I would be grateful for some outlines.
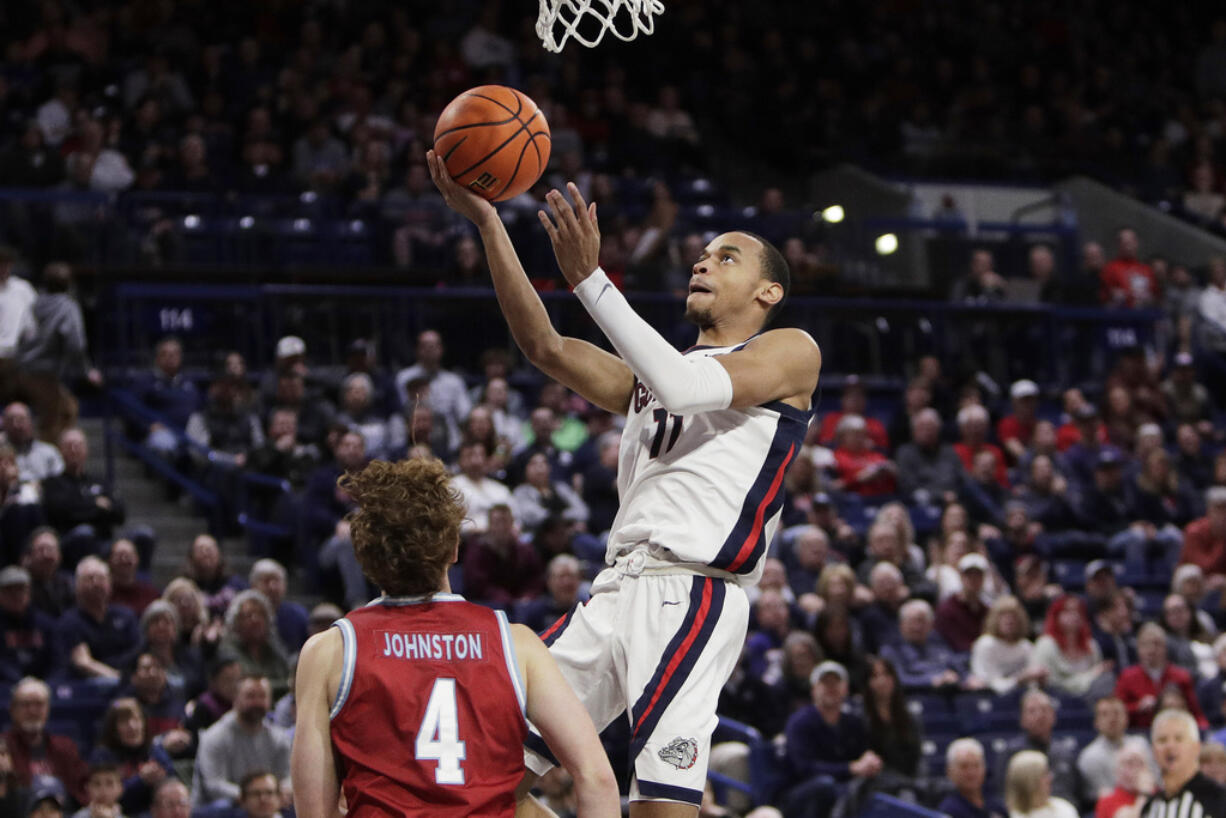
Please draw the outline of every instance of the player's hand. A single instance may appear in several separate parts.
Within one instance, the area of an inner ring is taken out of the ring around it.
[[[559,191],[553,189],[545,196],[553,215],[553,221],[542,209],[538,215],[551,241],[561,271],[570,286],[575,287],[599,267],[600,236],[595,203],[587,204],[577,186],[572,182],[567,186],[575,205],[570,205]]]
[[[479,228],[499,218],[497,212],[490,202],[457,183],[449,174],[442,158],[430,149],[427,153],[427,163],[432,179],[449,207],[472,222]]]

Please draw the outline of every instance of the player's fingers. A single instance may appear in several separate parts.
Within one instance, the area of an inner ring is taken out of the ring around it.
[[[554,191],[559,208],[559,215],[565,222],[567,229],[577,231],[582,228],[577,217],[577,212],[567,200],[561,191]]]
[[[588,208],[589,212],[589,217],[593,228],[599,233],[599,227],[597,215],[597,206],[596,202],[591,202]]]
[[[553,215],[556,226],[559,233],[564,235],[570,233],[573,226],[573,215],[562,198],[560,193],[555,190],[547,194],[547,200]],[[569,220],[565,217],[571,216]]]
[[[570,192],[572,201],[574,202],[574,211],[577,216],[584,213],[588,208],[587,204],[578,187],[574,182],[569,182],[567,186]]]
[[[549,217],[544,210],[538,210],[538,217],[551,241],[556,241],[557,237],[557,231]]]

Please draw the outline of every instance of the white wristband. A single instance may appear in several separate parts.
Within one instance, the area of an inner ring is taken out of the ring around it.
[[[733,399],[733,384],[727,371],[715,358],[706,356],[687,358],[670,345],[664,338],[632,309],[622,294],[610,281],[602,269],[598,268],[574,289],[575,294],[634,373],[668,411],[675,414],[691,414],[728,408]]]

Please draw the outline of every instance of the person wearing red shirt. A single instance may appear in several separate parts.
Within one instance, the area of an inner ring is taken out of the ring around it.
[[[827,413],[822,420],[819,433],[819,443],[828,446],[835,442],[839,423],[845,416],[852,415],[860,416],[864,420],[869,438],[875,448],[881,451],[890,451],[888,434],[883,424],[879,421],[866,415],[867,402],[866,389],[854,374],[847,379],[841,398],[839,411]]]
[[[1023,455],[1031,442],[1037,422],[1037,413],[1039,389],[1033,380],[1023,379],[1015,382],[1010,389],[1013,413],[1002,418],[997,425],[997,437],[1011,461],[1016,463]]]
[[[292,762],[295,811],[303,818],[336,817],[342,790],[350,818],[396,815],[453,818],[477,814],[510,818],[516,814],[516,790],[525,774],[523,747],[531,721],[574,781],[579,814],[601,818],[621,816],[617,784],[591,720],[541,640],[523,625],[509,625],[503,613],[470,603],[450,592],[447,568],[457,560],[461,522],[467,512],[444,464],[432,458],[393,463],[374,461],[340,483],[359,508],[350,518],[355,555],[368,579],[385,592],[377,600],[337,621],[335,626],[308,639],[300,655],[295,693],[297,710]]]
[[[1005,458],[1000,448],[986,441],[989,422],[987,410],[979,404],[969,404],[958,411],[957,422],[961,438],[959,442],[954,444],[954,449],[963,463],[964,470],[968,473],[972,472],[975,456],[981,451],[991,451],[996,461],[994,475],[997,482],[1004,488],[1009,487]]]
[[[1104,306],[1136,309],[1152,306],[1157,300],[1159,293],[1159,283],[1151,266],[1139,260],[1137,256],[1139,243],[1135,230],[1123,227],[1118,234],[1118,256],[1103,267],[1100,280],[1100,301]]]
[[[1162,691],[1170,685],[1177,687],[1188,703],[1189,711],[1203,731],[1209,724],[1201,709],[1190,674],[1185,670],[1168,662],[1167,653],[1166,633],[1160,625],[1151,622],[1142,626],[1137,637],[1138,664],[1125,668],[1121,673],[1116,685],[1115,695],[1123,701],[1128,712],[1130,728],[1149,729],[1157,712]]]
[[[1206,491],[1207,515],[1191,522],[1185,528],[1183,549],[1178,562],[1194,564],[1200,567],[1213,586],[1226,585],[1226,486],[1213,486]]]
[[[1095,808],[1095,818],[1114,818],[1118,809],[1131,806],[1154,792],[1155,782],[1145,754],[1139,746],[1125,744],[1118,753],[1116,759],[1116,785],[1113,791],[1098,798]]]
[[[51,692],[46,682],[32,677],[26,677],[17,683],[12,692],[10,711],[13,725],[4,736],[11,757],[12,769],[19,786],[29,787],[34,778],[40,776],[52,776],[62,781],[68,791],[79,803],[88,803],[85,783],[89,766],[81,758],[75,741],[71,737],[49,734],[46,729],[50,711]]]
[[[845,490],[866,497],[889,495],[896,492],[896,465],[879,452],[869,448],[869,439],[864,419],[858,415],[846,415],[839,423],[837,433],[839,445],[834,452],[836,474]]]

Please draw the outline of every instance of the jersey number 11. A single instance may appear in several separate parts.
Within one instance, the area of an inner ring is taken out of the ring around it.
[[[650,448],[649,459],[657,458],[660,454],[669,452],[675,444],[681,432],[683,423],[683,416],[677,415],[671,415],[663,408],[654,409],[653,417],[657,424],[657,428]],[[671,419],[671,431],[668,435],[667,445],[664,444],[666,430]]]

